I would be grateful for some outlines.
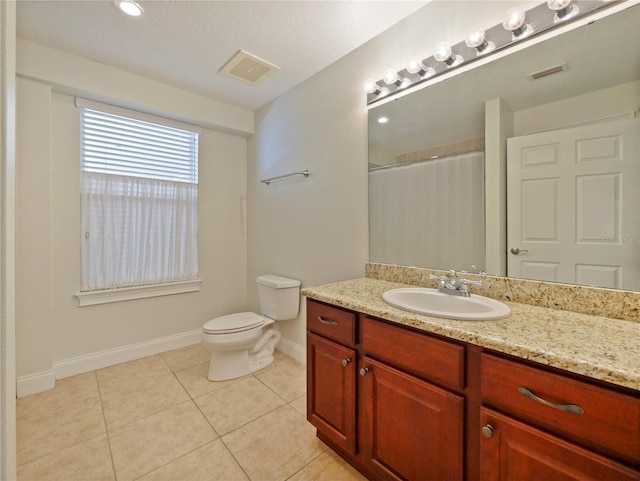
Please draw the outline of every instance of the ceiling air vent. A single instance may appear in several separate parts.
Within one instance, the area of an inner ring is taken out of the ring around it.
[[[557,65],[532,73],[528,74],[527,77],[531,80],[537,80],[541,78],[545,77],[564,71],[568,69],[568,65],[565,63]]]
[[[274,73],[280,68],[240,49],[224,66],[220,71],[224,75],[247,83],[255,86],[259,84]]]

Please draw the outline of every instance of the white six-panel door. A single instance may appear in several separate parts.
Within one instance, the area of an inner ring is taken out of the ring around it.
[[[640,290],[640,160],[639,156],[640,120],[622,120],[511,138],[507,142],[507,190],[508,275],[514,277],[636,290]]]

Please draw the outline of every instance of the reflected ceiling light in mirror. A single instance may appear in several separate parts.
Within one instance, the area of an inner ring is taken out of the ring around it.
[[[518,40],[524,38],[533,33],[533,29],[530,25],[526,23],[526,13],[518,8],[513,8],[508,11],[505,20],[501,23],[504,29],[512,33],[512,40]]]
[[[459,65],[463,61],[462,57],[453,53],[451,45],[447,42],[441,42],[436,45],[435,50],[434,57],[437,61],[442,62],[446,64],[448,68]]]
[[[579,9],[577,5],[574,4],[572,0],[547,0],[547,5],[551,10],[555,11],[554,22],[558,22],[565,21],[575,16],[579,13]]]
[[[494,50],[496,45],[492,42],[487,41],[484,30],[479,30],[469,35],[465,41],[465,45],[476,50],[477,55],[482,55]]]
[[[383,124],[385,124],[389,122],[389,118],[384,116],[377,119],[378,123]]]
[[[421,60],[417,59],[412,59],[409,63],[406,69],[410,74],[418,74],[422,79],[432,76],[436,73],[434,69],[430,67],[425,66]]]
[[[141,16],[144,11],[142,7],[136,2],[132,0],[116,0],[115,4],[118,8],[120,10],[124,13],[130,16],[137,17]]]

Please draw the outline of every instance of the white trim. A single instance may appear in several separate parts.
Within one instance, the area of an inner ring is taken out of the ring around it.
[[[202,329],[195,330],[146,341],[108,350],[71,358],[53,363],[53,370],[56,380],[130,361],[200,343]]]
[[[101,304],[125,301],[184,293],[200,291],[201,279],[177,282],[173,283],[144,286],[138,286],[115,289],[75,293],[74,295],[78,300],[78,307],[82,307]]]
[[[49,370],[29,375],[22,376],[17,379],[17,397],[19,398],[30,395],[50,390],[55,388],[55,383],[56,377],[53,370]]]
[[[285,354],[302,363],[302,364],[306,364],[306,348],[295,343],[287,339],[283,338],[276,344],[276,348]]]
[[[16,1],[0,1],[0,480],[11,480],[16,478],[16,353],[15,330],[15,175],[16,57]]]
[[[198,126],[168,118],[145,113],[108,104],[78,97],[76,97],[75,104],[77,108],[86,108],[91,110],[95,110],[115,115],[132,118],[138,120],[162,125],[178,129],[194,132],[200,134],[202,129]]]

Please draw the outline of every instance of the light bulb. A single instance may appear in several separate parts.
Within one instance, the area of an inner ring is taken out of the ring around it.
[[[139,4],[132,0],[116,0],[116,6],[123,12],[128,15],[136,17],[141,16],[143,12],[143,8]]]
[[[474,32],[470,35],[469,35],[465,41],[466,45],[471,48],[477,48],[481,46],[485,43],[485,33],[482,29],[478,31]]]
[[[398,80],[398,75],[396,71],[392,68],[390,68],[384,71],[383,79],[384,83],[388,85],[392,85],[396,83]]]
[[[571,5],[572,1],[573,0],[547,0],[547,5],[550,9],[555,11],[567,9],[566,8]]]
[[[554,22],[563,21],[569,18],[573,17],[578,14],[579,10],[577,6],[572,3],[572,0],[547,0],[547,5],[549,9],[555,11]]]
[[[416,74],[423,70],[426,70],[426,68],[423,63],[423,62],[417,59],[412,59],[409,63],[407,67],[407,71],[412,74]]]
[[[483,30],[479,30],[469,35],[465,41],[465,43],[468,47],[476,49],[477,55],[485,54],[491,51],[495,50],[495,44],[492,42],[486,40],[485,31]]]
[[[525,13],[521,10],[517,8],[511,8],[507,13],[506,19],[502,22],[503,28],[509,31],[515,31],[519,29],[524,25],[525,17]]]
[[[517,8],[512,8],[507,13],[507,18],[502,23],[504,29],[512,32],[512,40],[517,40],[525,37],[529,35],[533,32],[533,28],[529,25],[525,23],[525,19],[526,15],[525,12]]]
[[[373,80],[369,79],[365,81],[364,87],[364,91],[368,94],[375,94],[380,92],[380,88],[379,87]]]
[[[446,42],[441,42],[436,45],[434,57],[437,61],[444,62],[452,58],[452,50],[450,44]]]
[[[426,78],[431,76],[435,74],[435,70],[433,68],[425,66],[421,60],[417,59],[412,59],[409,63],[406,69],[409,73],[414,74],[419,74],[421,78]]]

